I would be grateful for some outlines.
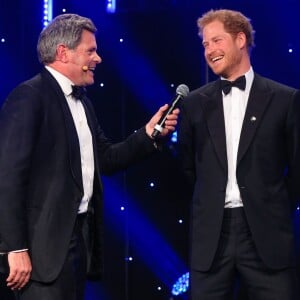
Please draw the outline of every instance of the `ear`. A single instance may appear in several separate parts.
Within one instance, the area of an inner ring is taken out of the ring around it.
[[[246,47],[247,41],[246,36],[244,32],[239,32],[236,37],[236,41],[240,49],[242,49]]]
[[[59,44],[57,47],[56,52],[56,56],[57,60],[58,60],[65,63],[66,62],[68,62],[68,50],[67,46],[63,44]]]

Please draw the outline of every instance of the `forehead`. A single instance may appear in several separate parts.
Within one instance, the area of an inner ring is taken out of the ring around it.
[[[92,44],[96,44],[96,41],[95,34],[89,31],[85,30],[83,30],[81,37],[80,44],[88,44],[88,45]]]
[[[203,40],[206,40],[214,37],[214,36],[222,34],[226,34],[227,33],[225,30],[223,23],[217,20],[213,21],[204,26],[203,31]]]

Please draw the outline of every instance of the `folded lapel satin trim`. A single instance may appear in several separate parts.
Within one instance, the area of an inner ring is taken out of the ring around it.
[[[94,116],[94,110],[90,101],[87,97],[88,96],[84,96],[82,100],[81,100],[85,111],[88,124],[89,127],[92,135],[93,148],[94,154],[94,161],[95,171],[98,176],[97,175],[98,179],[101,173],[100,172],[99,165],[100,165],[98,156],[97,145],[96,141],[97,137],[96,127],[98,123]],[[101,180],[98,180],[100,187],[101,191],[103,189]]]
[[[227,161],[226,138],[225,125],[223,105],[222,98],[221,83],[219,79],[212,87],[213,92],[211,94],[205,93],[207,94],[200,94],[203,99],[202,103],[205,117],[207,122],[209,133],[211,137],[214,147],[216,153],[223,168],[227,173]]]

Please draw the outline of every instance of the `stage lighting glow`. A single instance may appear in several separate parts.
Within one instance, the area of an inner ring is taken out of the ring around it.
[[[116,0],[107,0],[106,11],[109,13],[115,13],[116,11]]]
[[[177,135],[177,131],[175,131],[172,133],[171,140],[173,143],[177,143],[178,138]]]
[[[5,43],[6,39],[5,41],[5,38],[1,38],[1,42],[4,43]]]
[[[53,0],[44,0],[43,9],[44,7],[43,16],[43,26],[45,27],[52,21],[53,15]]]
[[[188,272],[184,274],[177,280],[177,281],[173,286],[172,291],[172,295],[177,296],[184,293],[188,290],[189,284],[189,272]]]
[[[150,184],[150,187],[154,187],[155,185],[152,181]]]

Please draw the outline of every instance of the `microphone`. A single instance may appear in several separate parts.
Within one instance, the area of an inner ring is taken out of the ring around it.
[[[82,67],[82,69],[85,73],[86,72],[89,70],[89,67],[85,65],[85,66]]]
[[[168,115],[172,113],[172,111],[176,108],[179,101],[180,100],[187,96],[187,95],[189,92],[189,87],[184,84],[180,84],[176,89],[176,96],[174,100],[173,100],[171,104],[169,104],[168,110],[164,112],[164,113],[156,125],[155,125],[153,133],[151,135],[152,138],[156,138],[162,131],[165,125],[165,121],[166,121]]]

